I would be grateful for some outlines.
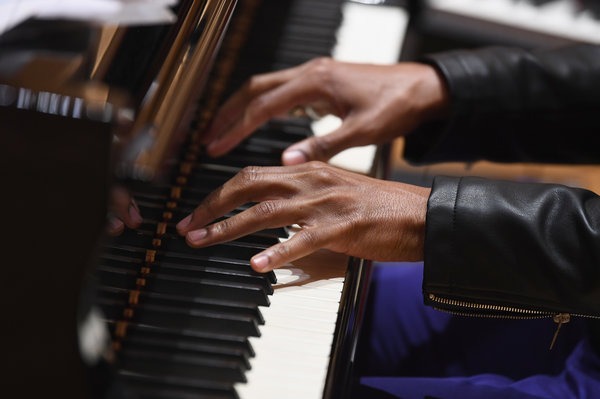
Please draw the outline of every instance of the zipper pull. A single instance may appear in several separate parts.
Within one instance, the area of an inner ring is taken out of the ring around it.
[[[550,345],[549,350],[552,350],[557,338],[559,332],[563,324],[568,323],[570,320],[570,314],[568,313],[559,313],[553,316],[553,321],[557,324],[557,328],[554,334]]]

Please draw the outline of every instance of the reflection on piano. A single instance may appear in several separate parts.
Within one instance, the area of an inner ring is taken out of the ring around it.
[[[3,329],[9,347],[3,358],[10,371],[3,377],[26,398],[51,393],[67,398],[115,397],[172,398],[344,398],[351,387],[352,362],[369,262],[324,252],[262,276],[250,270],[249,257],[287,235],[284,229],[265,231],[202,250],[189,248],[174,230],[174,224],[194,208],[200,199],[246,165],[278,165],[282,148],[311,134],[310,122],[303,119],[273,120],[228,155],[219,159],[204,158],[198,138],[220,101],[252,74],[295,65],[317,56],[332,54],[339,25],[343,23],[342,1],[318,0],[282,1],[275,0],[205,1],[182,0],[174,9],[178,20],[172,25],[114,28],[77,22],[29,20],[0,36],[0,157],[7,184],[11,194],[2,197],[10,235],[5,241],[7,269],[3,279],[1,310],[9,324]],[[113,172],[131,188],[144,218],[143,225],[116,238],[104,238],[103,227]],[[391,7],[386,4],[368,6],[355,4],[343,10],[359,7]]]

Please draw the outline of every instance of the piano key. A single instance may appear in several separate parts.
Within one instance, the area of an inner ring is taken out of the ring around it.
[[[136,339],[139,337],[146,337],[169,340],[175,345],[179,345],[180,342],[186,342],[190,344],[208,345],[212,347],[216,350],[221,350],[218,348],[230,348],[227,350],[239,351],[249,358],[257,355],[247,336],[237,335],[229,335],[221,333],[211,333],[203,330],[181,329],[176,329],[172,327],[165,327],[142,324],[132,321],[127,323],[126,338]],[[113,332],[117,323],[117,320],[108,320],[107,322]]]
[[[221,258],[207,255],[203,255],[200,250],[196,253],[190,253],[182,254],[174,252],[159,252],[156,256],[160,261],[171,262],[182,265],[199,266],[213,266],[218,269],[246,272],[255,275],[265,276],[271,283],[277,282],[273,272],[263,273],[260,274],[252,270],[248,259],[241,259]],[[102,259],[126,259],[135,258],[140,259],[140,262],[146,262],[144,259],[147,252],[147,248],[134,247],[120,244],[106,245],[105,250],[101,256]]]
[[[116,288],[135,289],[141,285],[145,289],[166,294],[178,295],[177,294],[195,297],[207,297],[219,299],[256,303],[260,305],[268,305],[270,302],[267,294],[259,284],[228,282],[216,279],[205,279],[174,276],[163,273],[151,273],[140,276],[137,272],[105,266],[99,266],[97,272],[101,284]]]
[[[445,29],[452,29],[475,35],[493,35],[500,39],[504,36],[504,40],[513,40],[518,44],[533,46],[559,45],[570,41],[594,43],[600,43],[600,19],[573,0],[558,0],[538,2],[527,0],[490,0],[486,1],[470,0],[427,0],[425,9],[424,20],[429,28],[436,24]]]
[[[253,315],[248,315],[233,308],[222,308],[197,305],[190,308],[149,304],[144,303],[132,308],[128,309],[133,315],[127,319],[142,324],[160,327],[167,326],[173,328],[199,330],[230,335],[259,336],[258,322]],[[108,319],[118,319],[123,317],[123,301],[108,299],[101,297],[98,302]]]
[[[259,309],[257,304],[249,302],[243,302],[228,300],[220,300],[213,298],[192,297],[181,295],[172,295],[153,292],[141,291],[137,291],[133,292],[130,290],[112,287],[100,286],[98,292],[98,297],[103,300],[108,299],[114,301],[120,301],[125,307],[125,304],[134,307],[147,304],[154,305],[177,307],[182,310],[185,309],[199,308],[208,309],[212,311],[237,314],[246,317],[252,317],[259,324],[264,324],[264,318]],[[135,303],[131,304],[132,295],[134,295]]]
[[[149,265],[143,262],[136,260],[128,260],[122,261],[104,255],[98,265],[103,266],[122,268],[139,273],[142,268],[146,268],[151,270],[157,274],[166,273],[174,276],[198,278],[215,279],[236,283],[241,283],[254,284],[259,286],[269,295],[273,293],[273,289],[271,284],[265,276],[257,273],[248,268],[244,268],[226,269],[218,268],[211,262],[209,267],[204,266],[181,264],[165,262],[161,262],[155,265]]]
[[[185,378],[177,376],[151,375],[129,370],[119,369],[118,374],[120,380],[126,383],[129,388],[142,398],[187,399],[207,398],[208,399],[240,399],[231,384],[202,378]]]
[[[203,356],[197,356],[186,354],[166,352],[148,352],[140,349],[124,347],[121,351],[122,354],[120,367],[126,370],[134,370],[137,372],[162,378],[172,376],[187,378],[200,378],[215,381],[222,381],[226,382],[237,381],[246,381],[245,368],[242,361],[236,360],[221,359],[217,357]]]

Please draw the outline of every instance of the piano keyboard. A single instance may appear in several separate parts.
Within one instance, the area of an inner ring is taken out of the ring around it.
[[[426,27],[438,31],[453,31],[508,43],[530,46],[541,46],[556,45],[572,42],[600,43],[600,16],[597,4],[593,1],[559,0],[426,0],[422,21]]]
[[[291,119],[268,122],[231,153],[219,159],[204,159],[192,136],[190,144],[174,164],[172,175],[162,183],[135,183],[132,190],[144,218],[143,226],[106,243],[97,270],[99,285],[98,303],[104,312],[113,337],[119,379],[141,398],[262,398],[338,398],[351,382],[333,378],[346,375],[352,359],[352,342],[346,354],[341,355],[333,350],[346,345],[348,326],[344,319],[354,319],[352,304],[363,268],[360,260],[353,260],[351,266],[347,257],[324,252],[263,275],[250,270],[249,260],[255,253],[288,236],[283,229],[264,231],[228,243],[201,249],[191,249],[175,231],[174,224],[188,214],[203,197],[247,165],[279,165],[281,149],[312,134],[309,120]],[[264,0],[256,11],[252,1],[238,2],[238,14],[231,23],[232,29],[254,16],[239,59],[221,95],[226,96],[252,74],[292,66],[318,56],[329,55],[336,42],[336,31],[342,20],[341,2],[326,0],[307,0],[287,2]],[[202,115],[198,124],[201,129],[204,108],[215,108],[214,97],[200,104]],[[264,30],[267,23],[279,20],[281,31]],[[268,46],[274,35],[280,39],[277,47]],[[348,6],[344,9],[367,10],[365,5]],[[222,61],[215,68],[227,69],[228,61]],[[281,13],[289,5],[289,17]],[[227,38],[223,53],[228,55]]]

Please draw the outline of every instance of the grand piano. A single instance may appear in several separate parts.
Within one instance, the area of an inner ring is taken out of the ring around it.
[[[0,385],[22,397],[57,396],[64,398],[347,398],[354,384],[353,364],[368,282],[370,261],[323,252],[262,276],[250,270],[248,260],[254,253],[288,236],[288,229],[267,230],[226,244],[200,250],[189,248],[174,230],[175,223],[192,210],[201,198],[246,165],[277,165],[282,148],[310,134],[325,134],[337,121],[315,122],[302,117],[271,120],[230,154],[217,160],[207,158],[197,140],[221,101],[252,74],[292,66],[317,56],[330,55],[343,60],[384,63],[413,58],[434,45],[422,45],[424,38],[452,33],[475,44],[508,43],[514,36],[496,35],[499,26],[530,46],[551,37],[553,43],[588,39],[547,32],[523,35],[523,26],[511,30],[509,24],[477,13],[472,0],[389,1],[291,0],[182,0],[173,6],[174,22],[149,26],[109,26],[69,19],[27,20],[0,35],[0,162],[5,190],[0,200],[5,222],[0,310],[3,318],[3,371]],[[144,218],[141,228],[108,238],[104,229],[112,187],[119,185],[131,191]],[[333,159],[336,165],[385,178],[386,148],[357,149],[368,160],[357,167],[355,155]],[[544,11],[548,2],[529,0],[489,0]],[[454,28],[456,20],[460,28],[479,27],[475,34]],[[526,32],[536,32],[536,26],[527,26]],[[415,36],[422,48],[415,51]]]
[[[191,211],[201,198],[247,165],[278,165],[282,148],[315,132],[307,118],[283,118],[269,122],[227,156],[209,160],[197,140],[220,102],[253,73],[289,67],[318,56],[356,57],[337,33],[343,29],[354,32],[346,21],[366,23],[365,15],[383,16],[387,22],[368,33],[403,32],[408,13],[399,2],[381,2],[377,5],[327,0],[278,1],[182,0],[172,7],[175,21],[159,25],[114,26],[69,19],[28,19],[0,35],[0,148],[6,194],[2,199],[7,221],[1,307],[5,322],[2,385],[24,397],[51,395],[66,398],[345,398],[352,387],[352,363],[368,279],[369,261],[323,252],[267,274],[254,273],[249,266],[250,256],[289,235],[287,228],[265,231],[202,250],[189,248],[175,232],[174,224]],[[129,189],[144,218],[141,227],[110,238],[104,229],[113,187]],[[386,61],[377,53],[353,60],[393,63],[400,50],[402,35],[394,33]],[[378,167],[372,150],[364,172],[373,174]]]

